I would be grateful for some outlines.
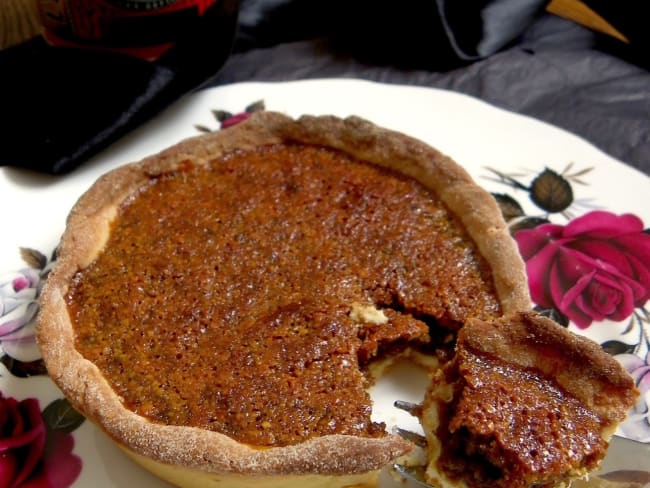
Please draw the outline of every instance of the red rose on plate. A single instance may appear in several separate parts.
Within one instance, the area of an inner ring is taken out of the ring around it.
[[[38,400],[34,398],[29,398],[19,402],[13,398],[5,398],[0,395],[0,487],[19,487],[32,473],[40,460],[44,450],[46,441],[46,428],[43,421]]]
[[[223,129],[233,126],[247,119],[252,115],[248,112],[241,112],[230,116],[221,121],[221,125],[220,128]]]
[[[41,412],[39,402],[36,398],[30,398],[20,401],[10,397],[4,397],[0,392],[0,488],[64,488],[70,486],[78,476],[81,470],[81,460],[71,452],[74,444],[74,438],[69,433],[47,430]]]
[[[605,211],[593,211],[571,221],[565,226],[554,224],[543,224],[532,229],[522,230],[514,235],[525,262],[533,301],[543,307],[557,309],[581,328],[586,328],[594,321],[609,320],[620,321],[630,316],[636,307],[642,307],[650,297],[650,235],[644,233],[643,223],[637,216],[630,214],[618,215]]]

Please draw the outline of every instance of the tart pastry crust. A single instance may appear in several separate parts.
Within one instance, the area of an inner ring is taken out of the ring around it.
[[[451,488],[505,487],[511,488],[544,487],[562,487],[596,469],[604,456],[610,439],[638,396],[632,379],[622,366],[595,342],[571,332],[549,319],[534,312],[517,312],[492,321],[469,319],[458,333],[454,358],[435,372],[422,408],[421,419],[427,438],[428,463],[425,478],[436,487]]]
[[[468,173],[449,158],[422,142],[402,134],[384,129],[357,117],[342,119],[330,116],[303,116],[297,121],[279,113],[263,112],[232,128],[188,139],[143,161],[123,166],[104,175],[81,197],[71,212],[58,251],[58,259],[41,295],[41,310],[37,327],[37,336],[49,373],[75,407],[103,430],[137,460],[175,483],[174,469],[181,473],[188,469],[209,479],[222,479],[237,487],[236,477],[253,476],[263,486],[286,486],[290,480],[315,486],[345,486],[372,483],[377,470],[411,449],[411,444],[392,434],[374,438],[345,435],[326,435],[293,445],[260,448],[240,443],[221,433],[199,428],[155,423],[129,410],[96,365],[81,355],[75,347],[75,334],[66,299],[76,273],[90,265],[104,249],[120,205],[153,177],[180,169],[189,164],[197,166],[206,165],[226,155],[280,143],[308,144],[338,149],[361,160],[393,170],[415,179],[433,192],[460,221],[490,267],[503,313],[529,309],[530,304],[524,266],[493,198],[474,183]]]

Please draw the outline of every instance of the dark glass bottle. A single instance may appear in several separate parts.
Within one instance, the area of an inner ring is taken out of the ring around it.
[[[194,35],[202,29],[216,29],[226,20],[236,14],[237,7],[232,0],[38,0],[39,13],[44,29],[44,37],[53,46],[80,47],[116,51],[149,60],[157,60],[171,49],[180,40]]]
[[[114,0],[34,0],[39,2],[44,21],[44,35],[4,50],[0,59],[0,105],[3,115],[0,119],[0,133],[4,134],[0,156],[0,165],[18,166],[54,174],[69,172],[98,152],[157,114],[185,94],[206,85],[221,68],[230,54],[237,29],[239,0],[186,1],[182,0],[164,0],[159,2]]]

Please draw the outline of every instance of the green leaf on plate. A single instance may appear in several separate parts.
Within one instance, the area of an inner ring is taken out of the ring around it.
[[[510,195],[499,193],[492,193],[492,196],[495,198],[504,218],[507,222],[515,218],[524,216],[524,211],[520,204],[512,197]]]
[[[259,111],[264,111],[265,109],[265,104],[264,100],[258,100],[250,104],[245,108],[245,112],[251,113]]]
[[[0,357],[0,361],[15,377],[24,378],[39,375],[46,375],[47,373],[43,360],[39,359],[31,362],[24,362],[14,359],[8,355],[4,355]]]
[[[45,424],[48,429],[58,431],[69,433],[75,430],[84,422],[85,418],[78,412],[74,409],[67,399],[63,398],[54,401],[45,408],[42,413]]]
[[[213,115],[217,121],[222,122],[227,119],[233,116],[233,114],[227,111],[221,110],[212,110]]]
[[[619,341],[611,340],[612,341],[607,341],[601,344],[604,351],[612,355],[624,354],[629,353],[633,353],[634,349],[634,344],[627,344]]]
[[[32,268],[39,269],[44,269],[47,264],[47,257],[39,251],[34,249],[20,247],[20,253],[21,257],[26,264]]]

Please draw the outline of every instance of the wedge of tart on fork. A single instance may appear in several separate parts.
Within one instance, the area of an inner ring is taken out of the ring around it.
[[[419,414],[426,437],[427,464],[424,476],[428,483],[439,488],[492,488],[565,487],[597,468],[619,423],[623,420],[637,397],[632,379],[618,362],[593,341],[572,333],[549,319],[533,312],[520,312],[495,320],[469,319],[459,331],[453,358],[434,374]]]

